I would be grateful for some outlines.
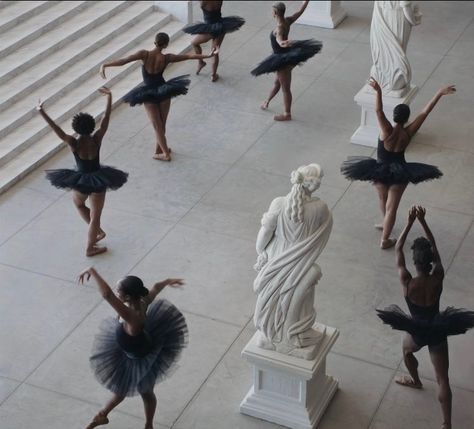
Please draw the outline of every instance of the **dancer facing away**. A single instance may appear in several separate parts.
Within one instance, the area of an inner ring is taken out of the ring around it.
[[[205,43],[212,39],[212,47],[219,50],[226,33],[230,33],[238,30],[246,22],[242,17],[234,16],[222,17],[221,12],[223,1],[213,1],[201,0],[201,7],[203,14],[204,22],[200,22],[186,26],[183,31],[189,34],[197,35],[191,42],[197,55],[202,53],[201,44]],[[214,83],[219,77],[217,73],[217,69],[219,64],[219,55],[215,54],[213,61],[211,79]],[[199,74],[202,69],[207,64],[203,60],[199,60],[196,74]]]
[[[200,60],[214,56],[217,51],[212,51],[209,55],[187,54],[176,55],[162,52],[169,45],[169,36],[165,33],[158,33],[155,38],[155,48],[151,50],[141,50],[127,57],[109,62],[101,65],[100,70],[101,77],[105,79],[105,68],[121,66],[134,61],[142,61],[142,67],[143,83],[133,89],[124,96],[123,100],[133,106],[137,104],[143,104],[154,129],[157,141],[153,158],[162,161],[171,161],[170,150],[167,145],[166,132],[166,124],[172,97],[186,94],[190,83],[189,75],[180,75],[165,82],[163,72],[169,64],[189,60]]]
[[[395,246],[396,240],[390,237],[396,218],[397,210],[402,196],[409,183],[417,184],[421,182],[438,178],[442,176],[442,172],[436,167],[428,164],[405,161],[404,153],[413,137],[442,96],[456,92],[455,86],[451,85],[440,89],[413,122],[406,126],[410,113],[409,105],[399,104],[394,108],[393,115],[394,127],[386,117],[383,110],[381,88],[374,78],[370,78],[369,85],[376,91],[376,101],[375,108],[380,130],[377,149],[377,160],[370,157],[357,156],[348,158],[341,166],[341,171],[348,180],[372,181],[378,191],[380,209],[384,218],[382,224],[376,224],[375,228],[382,230],[380,248],[385,249]]]
[[[127,181],[128,174],[118,169],[108,166],[101,165],[99,154],[103,138],[108,128],[112,105],[112,93],[108,88],[103,87],[98,90],[107,97],[107,101],[105,113],[98,130],[94,133],[95,123],[94,117],[86,113],[80,113],[74,116],[72,123],[72,128],[80,136],[76,138],[67,134],[50,118],[43,108],[43,105],[40,100],[37,109],[59,138],[68,144],[75,158],[77,169],[59,169],[46,171],[46,176],[53,186],[63,189],[69,189],[73,191],[73,201],[80,215],[89,226],[86,252],[86,256],[93,256],[107,251],[106,246],[97,246],[97,242],[105,238],[106,234],[101,227],[101,217],[107,189],[117,190]],[[90,208],[85,205],[89,199]]]
[[[451,429],[451,415],[452,395],[448,378],[449,361],[447,336],[462,334],[474,326],[474,312],[450,307],[440,312],[439,307],[443,286],[444,270],[434,237],[425,219],[426,210],[420,206],[410,208],[407,224],[399,239],[396,247],[397,263],[404,296],[411,315],[406,315],[397,305],[392,305],[383,310],[377,310],[379,317],[394,329],[406,331],[403,346],[404,361],[410,375],[396,379],[396,383],[409,387],[421,389],[422,385],[418,372],[418,361],[413,354],[425,346],[428,346],[432,363],[434,367],[439,388],[438,398],[441,404],[443,416],[443,429]],[[406,267],[403,249],[407,236],[417,217],[427,237],[418,237],[413,244],[413,260],[417,274],[414,278]]]
[[[184,284],[182,279],[168,279],[157,283],[149,290],[144,287],[142,280],[134,276],[126,276],[117,283],[117,295],[94,268],[88,268],[79,275],[79,283],[83,283],[93,277],[102,296],[117,313],[118,317],[105,319],[100,326],[100,331],[94,342],[90,363],[96,378],[105,387],[113,393],[113,397],[93,419],[86,429],[108,424],[108,414],[128,396],[141,395],[144,404],[145,418],[145,429],[153,429],[153,422],[157,401],[153,390],[155,384],[163,380],[174,366],[187,342],[188,331],[184,316],[176,307],[166,300],[154,301],[157,295],[167,286],[178,287]]]
[[[277,22],[277,28],[270,33],[270,38],[273,54],[266,58],[255,68],[250,72],[255,76],[268,73],[276,72],[276,78],[272,89],[267,99],[261,104],[261,108],[265,111],[268,107],[270,102],[281,89],[283,93],[284,108],[285,110],[283,114],[274,116],[274,120],[279,121],[286,121],[291,120],[291,114],[292,96],[291,89],[292,69],[297,65],[301,64],[322,50],[322,43],[312,39],[308,40],[294,41],[288,40],[290,27],[303,13],[308,5],[309,1],[304,1],[299,11],[291,16],[285,17],[286,5],[281,2],[274,3],[272,7],[273,15]]]

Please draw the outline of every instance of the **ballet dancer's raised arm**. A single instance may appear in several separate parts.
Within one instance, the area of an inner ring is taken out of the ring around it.
[[[147,51],[145,50],[141,50],[129,56],[102,64],[99,71],[100,75],[103,79],[106,79],[105,70],[105,68],[110,67],[115,67],[122,66],[126,64],[131,62],[140,60],[145,61],[147,55]]]
[[[427,117],[431,112],[442,96],[455,93],[456,91],[455,85],[451,85],[439,89],[435,95],[411,124],[406,127],[406,131],[411,138],[418,130],[421,126]]]
[[[434,237],[427,223],[425,218],[426,214],[426,209],[420,206],[417,207],[416,215],[424,231],[426,236],[430,243],[432,247],[433,257],[433,264],[434,266],[433,275],[438,275],[444,278],[444,270]]]
[[[386,117],[383,110],[382,93],[380,86],[376,80],[372,76],[367,83],[373,88],[376,93],[375,110],[380,130],[380,139],[384,140],[393,132],[393,128],[390,122]]]
[[[43,107],[43,101],[39,100],[36,108],[44,119],[52,129],[57,136],[72,148],[75,142],[75,138],[71,135],[69,135],[63,131],[45,111]]]
[[[286,18],[289,25],[291,25],[296,21],[297,21],[302,14],[303,14],[309,2],[309,0],[305,0],[300,8],[301,9],[292,15]]]
[[[140,324],[142,322],[137,317],[136,313],[130,308],[125,305],[115,294],[108,284],[92,266],[81,273],[78,280],[79,284],[84,284],[85,281],[89,281],[91,277],[95,280],[97,286],[102,296],[123,320],[132,326]]]
[[[398,240],[395,248],[396,254],[397,266],[398,268],[400,281],[405,289],[412,277],[412,276],[406,267],[405,258],[403,249],[406,239],[411,228],[412,227],[417,215],[417,210],[414,205],[409,211],[408,220],[407,224],[405,227]]]
[[[152,303],[156,297],[164,288],[168,286],[178,288],[184,285],[184,279],[177,279],[171,278],[160,282],[155,283],[150,289],[148,294],[143,299],[148,305]]]
[[[107,97],[106,107],[105,112],[100,125],[99,129],[95,132],[94,137],[97,141],[100,144],[108,128],[112,107],[112,93],[110,89],[104,86],[99,89],[99,92],[103,95]]]

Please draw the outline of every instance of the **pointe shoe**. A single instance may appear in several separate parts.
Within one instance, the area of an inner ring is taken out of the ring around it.
[[[396,245],[397,240],[392,238],[388,238],[390,239],[382,240],[380,246],[382,250],[384,250],[388,249]]]
[[[277,121],[289,121],[293,118],[291,118],[291,114],[287,114],[285,113],[286,114],[276,115],[274,116],[274,120]]]
[[[155,154],[153,157],[153,159],[161,161],[170,162],[171,160],[171,159],[170,155],[166,155],[162,153],[158,154]]]

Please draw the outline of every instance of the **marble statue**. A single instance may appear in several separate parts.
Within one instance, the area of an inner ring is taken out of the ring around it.
[[[299,168],[291,174],[292,189],[288,195],[273,200],[268,211],[263,215],[256,245],[258,257],[255,269],[259,272],[254,282],[254,290],[257,295],[254,323],[260,334],[258,346],[264,348],[311,360],[317,352],[317,345],[325,333],[313,329],[316,316],[314,305],[315,288],[322,275],[321,270],[316,261],[328,241],[332,227],[332,214],[325,202],[311,194],[319,188],[324,173],[318,164],[311,164]]]
[[[421,18],[417,5],[412,5],[412,1],[375,1],[374,6],[370,34],[370,40],[373,63],[371,74],[380,85],[385,95],[396,97],[402,97],[409,91],[411,79],[411,68],[406,53],[412,26],[420,24]]]

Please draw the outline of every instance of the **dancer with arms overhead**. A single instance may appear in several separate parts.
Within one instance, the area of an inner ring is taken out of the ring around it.
[[[53,186],[63,189],[73,190],[73,201],[81,216],[89,226],[86,252],[86,256],[93,256],[108,251],[105,246],[97,246],[97,242],[103,239],[106,235],[101,226],[101,216],[105,200],[106,191],[110,189],[114,190],[120,188],[127,180],[128,174],[118,169],[100,164],[99,154],[104,136],[108,128],[112,105],[112,94],[108,88],[102,87],[99,91],[108,98],[105,113],[98,130],[94,132],[95,124],[94,118],[86,113],[80,113],[74,116],[72,123],[72,127],[79,137],[66,134],[49,116],[44,109],[41,100],[36,108],[60,139],[67,143],[75,158],[77,169],[59,169],[46,171],[46,176]],[[85,206],[88,200],[91,207]]]
[[[441,177],[442,173],[437,167],[428,164],[413,162],[406,162],[404,154],[411,140],[442,96],[453,94],[456,90],[454,84],[440,89],[413,122],[406,126],[410,115],[410,107],[405,104],[399,104],[394,108],[393,115],[394,127],[385,116],[383,109],[381,88],[374,78],[370,78],[369,85],[375,90],[376,102],[375,106],[380,132],[377,149],[377,159],[357,156],[348,158],[341,166],[341,172],[349,180],[371,181],[377,189],[379,200],[380,209],[384,218],[382,224],[376,224],[375,227],[382,230],[380,248],[385,249],[395,246],[396,240],[390,237],[396,219],[396,215],[400,201],[408,183],[416,184]]]
[[[443,290],[444,270],[434,237],[426,221],[426,210],[422,207],[412,207],[409,212],[407,224],[396,245],[397,264],[404,297],[411,315],[406,315],[397,305],[392,305],[383,310],[377,310],[379,316],[383,322],[398,330],[406,331],[403,346],[404,361],[410,376],[404,376],[396,379],[396,383],[409,387],[421,389],[422,385],[418,372],[418,361],[413,354],[427,345],[439,387],[438,399],[441,405],[443,416],[443,429],[451,429],[451,419],[452,397],[448,376],[449,360],[447,336],[462,334],[474,326],[474,312],[450,307],[440,312],[439,308],[441,295]],[[412,246],[413,254],[413,260],[417,275],[413,277],[406,267],[403,249],[407,236],[417,218],[427,236],[416,238]]]
[[[117,317],[105,319],[100,326],[100,330],[94,341],[90,363],[96,378],[105,387],[112,392],[113,396],[104,407],[93,419],[86,429],[91,429],[109,423],[108,414],[128,396],[140,395],[143,401],[145,414],[145,429],[153,429],[153,423],[157,402],[153,387],[168,375],[173,368],[187,342],[187,326],[184,316],[176,307],[166,300],[154,300],[165,287],[179,287],[184,284],[182,279],[168,279],[157,283],[150,289],[145,288],[141,279],[134,276],[126,276],[117,283],[117,296],[108,284],[94,268],[88,268],[79,275],[79,283],[83,283],[92,277],[102,296],[117,313]]]
[[[182,75],[165,81],[162,75],[169,64],[189,60],[200,60],[211,57],[216,54],[215,50],[210,55],[194,54],[182,54],[178,55],[162,52],[169,45],[169,36],[165,33],[158,33],[155,38],[155,48],[151,50],[141,50],[127,57],[102,64],[100,68],[100,75],[105,79],[105,68],[122,66],[131,62],[142,61],[142,69],[143,83],[130,91],[122,99],[132,106],[143,104],[154,129],[156,137],[156,146],[153,158],[162,161],[171,161],[170,150],[167,144],[166,133],[166,124],[170,108],[171,98],[180,95],[186,94],[190,83],[189,75]]]

